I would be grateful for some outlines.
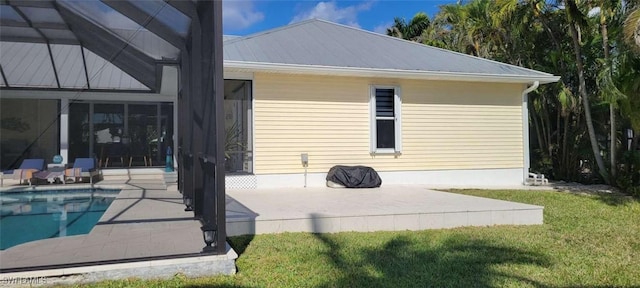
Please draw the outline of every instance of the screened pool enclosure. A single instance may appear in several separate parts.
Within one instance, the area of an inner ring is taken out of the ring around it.
[[[19,1],[0,0],[0,121],[0,169],[16,168],[24,158],[43,158],[49,163],[54,155],[61,155],[66,163],[72,163],[76,157],[94,157],[102,168],[126,169],[164,167],[168,148],[173,151],[179,181],[178,185],[186,206],[201,220],[206,252],[225,253],[225,154],[237,164],[228,164],[227,169],[245,171],[250,167],[249,136],[250,92],[240,95],[238,91],[226,101],[222,67],[222,10],[220,1],[134,0],[73,0]],[[237,144],[225,153],[225,130],[238,132],[231,136]],[[227,106],[232,119],[233,130],[223,122]]]

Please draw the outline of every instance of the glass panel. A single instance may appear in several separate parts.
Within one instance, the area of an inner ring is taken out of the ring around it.
[[[61,88],[87,88],[86,83],[86,78],[82,56],[81,51],[81,47],[76,45],[62,45],[52,44],[50,46],[52,55],[57,71]]]
[[[173,46],[158,36],[150,32],[132,20],[116,11],[102,2],[95,0],[88,1],[86,0],[63,0],[61,4],[77,11],[87,19],[91,20],[100,26],[105,27],[109,30],[122,38],[126,42],[148,55],[156,59],[168,58],[169,59],[177,59],[179,53],[179,49]]]
[[[153,104],[149,105],[137,105],[130,104],[128,107],[128,135],[126,135],[124,143],[129,151],[129,157],[128,162],[130,166],[144,166],[159,165],[157,152],[158,140],[157,117],[157,105]]]
[[[23,39],[26,38],[41,39],[42,42],[45,42],[35,29],[28,27],[22,27],[0,26],[0,38],[4,41],[11,41],[11,38],[19,38]]]
[[[122,70],[113,64],[87,49],[83,48],[86,64],[87,71],[91,89],[107,89],[130,90],[150,90],[150,89]]]
[[[69,156],[67,163],[74,163],[76,158],[87,158],[91,156],[90,149],[90,145],[91,135],[89,118],[90,110],[90,105],[87,103],[71,103],[69,107]]]
[[[48,23],[63,24],[65,23],[61,17],[55,9],[46,8],[26,7],[22,7],[18,8],[27,16],[32,23]]]
[[[0,5],[0,19],[4,21],[5,20],[15,21],[17,22],[26,23],[26,22],[11,6],[7,5]]]
[[[394,117],[394,89],[376,89],[376,117]]]
[[[0,53],[0,61],[9,85],[15,87],[30,87],[53,88],[57,88],[53,67],[50,58],[48,49],[46,44],[30,43],[2,42],[2,53]]]
[[[68,41],[77,42],[77,38],[75,36],[72,32],[68,30],[54,29],[40,29],[40,30],[45,36],[46,37],[53,42],[56,42],[56,40],[61,41]]]
[[[172,154],[175,155],[174,142],[174,130],[173,132],[174,124],[173,103],[161,103],[161,119],[160,123],[161,139],[160,137],[161,142],[160,153],[161,157],[160,162],[164,166],[166,163],[166,156],[167,148],[171,146]]]
[[[127,153],[123,144],[124,131],[124,104],[94,104],[94,112],[92,116],[93,122],[94,146],[94,151],[99,152],[99,163],[104,167],[125,166],[124,159]]]
[[[148,0],[146,1],[130,1],[131,3],[155,18],[172,29],[183,37],[186,37],[190,23],[190,18],[189,18],[174,8],[164,1],[156,0]]]
[[[225,88],[224,105],[226,137],[225,142],[225,167],[227,172],[245,172],[250,173],[252,168],[252,154],[250,142],[251,122],[251,81],[235,80],[225,80],[224,86]]]
[[[59,154],[59,124],[58,120],[59,104],[59,100],[17,99],[0,99],[0,169],[5,170],[19,167],[23,159],[34,158],[43,158],[46,162],[50,162],[55,154]]]
[[[376,120],[376,144],[378,149],[385,149],[389,148],[394,149],[395,147],[395,129],[394,120]]]

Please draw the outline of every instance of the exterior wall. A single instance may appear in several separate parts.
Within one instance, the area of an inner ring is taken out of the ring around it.
[[[473,83],[445,81],[429,81],[390,79],[373,79],[349,77],[311,76],[256,73],[254,77],[255,166],[253,171],[257,176],[270,174],[305,173],[300,158],[301,153],[309,153],[308,173],[325,173],[334,165],[368,165],[381,172],[402,171],[433,171],[487,169],[523,169],[522,101],[522,84]],[[370,85],[400,85],[402,101],[402,121],[403,149],[401,155],[371,155],[370,150],[370,120],[369,109]],[[521,183],[521,178],[517,176],[516,183]]]

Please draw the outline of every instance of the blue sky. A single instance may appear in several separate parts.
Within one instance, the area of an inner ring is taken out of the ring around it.
[[[408,20],[418,12],[425,12],[431,17],[437,12],[440,5],[457,2],[453,0],[397,0],[331,1],[299,1],[277,0],[223,0],[223,20],[224,34],[233,35],[247,35],[312,18],[323,19],[376,32],[384,33],[385,29],[392,24],[394,17],[403,17]]]

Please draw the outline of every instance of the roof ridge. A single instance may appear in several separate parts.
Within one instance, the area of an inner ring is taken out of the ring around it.
[[[530,72],[552,76],[554,75],[552,74],[520,66],[502,62],[481,57],[467,54],[455,51],[437,47],[404,39],[370,31],[355,27],[333,22],[327,20],[314,18],[309,20],[317,20],[316,21],[334,25],[354,30],[371,34],[376,36],[412,44],[437,50],[471,58],[473,59],[485,61],[502,65],[505,65],[517,68],[526,70]],[[305,20],[305,22],[311,22],[308,20]]]
[[[282,26],[277,27],[263,31],[258,32],[248,35],[243,36],[239,36],[236,38],[225,41],[224,44],[230,44],[244,40],[250,39],[261,36],[288,29],[301,25],[312,22],[318,21],[322,21],[322,20],[315,18],[310,18],[312,19],[307,19],[302,21],[289,24]],[[326,21],[330,24],[331,22]]]

